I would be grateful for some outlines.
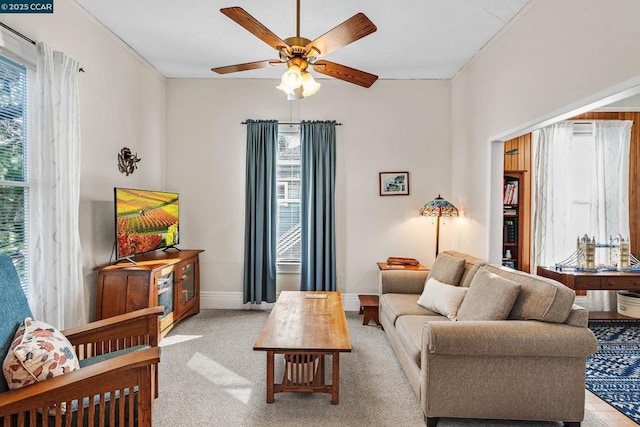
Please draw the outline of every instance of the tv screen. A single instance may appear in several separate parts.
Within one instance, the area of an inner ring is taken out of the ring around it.
[[[114,188],[115,209],[116,255],[117,260],[132,257],[139,254],[176,245],[179,243],[179,193],[122,188]]]

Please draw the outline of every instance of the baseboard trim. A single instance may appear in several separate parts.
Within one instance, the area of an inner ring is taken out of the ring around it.
[[[259,310],[268,310],[273,307],[274,303],[250,304],[243,304],[243,292],[200,291],[200,305],[202,309],[236,309]],[[358,294],[342,293],[343,304],[345,311],[359,311],[360,304],[359,303]]]

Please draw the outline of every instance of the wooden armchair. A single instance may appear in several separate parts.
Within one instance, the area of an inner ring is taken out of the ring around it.
[[[161,306],[136,311],[62,331],[73,346],[80,361],[81,368],[20,389],[8,390],[4,377],[0,377],[0,426],[152,426],[153,397],[157,397],[157,365],[160,360],[158,317],[164,312]],[[0,356],[5,357],[16,330],[30,312],[10,257],[0,256],[0,293],[3,297],[0,301]],[[66,412],[62,408],[62,403],[66,403]]]

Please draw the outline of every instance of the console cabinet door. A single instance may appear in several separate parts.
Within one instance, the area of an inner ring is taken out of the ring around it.
[[[169,266],[154,274],[154,283],[157,305],[160,305],[164,307],[163,315],[159,317],[160,331],[164,331],[173,324],[174,317],[173,313],[174,309],[174,293],[175,271],[173,266]]]
[[[198,257],[193,257],[178,264],[176,270],[178,277],[176,281],[176,289],[179,293],[176,296],[176,301],[178,320],[185,317],[199,312],[199,268]]]
[[[149,307],[152,299],[150,296],[150,278],[148,273],[144,271],[116,271],[118,272],[100,273],[98,278],[99,284],[96,298],[97,302],[96,313],[96,320],[102,319],[115,316],[140,309]]]

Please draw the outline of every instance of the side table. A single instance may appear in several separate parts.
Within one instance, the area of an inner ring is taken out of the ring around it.
[[[379,320],[379,316],[378,312],[379,308],[379,295],[374,295],[362,294],[358,296],[360,303],[360,308],[359,313],[363,315],[363,325],[368,325],[372,319],[375,321],[376,325],[380,326]]]

